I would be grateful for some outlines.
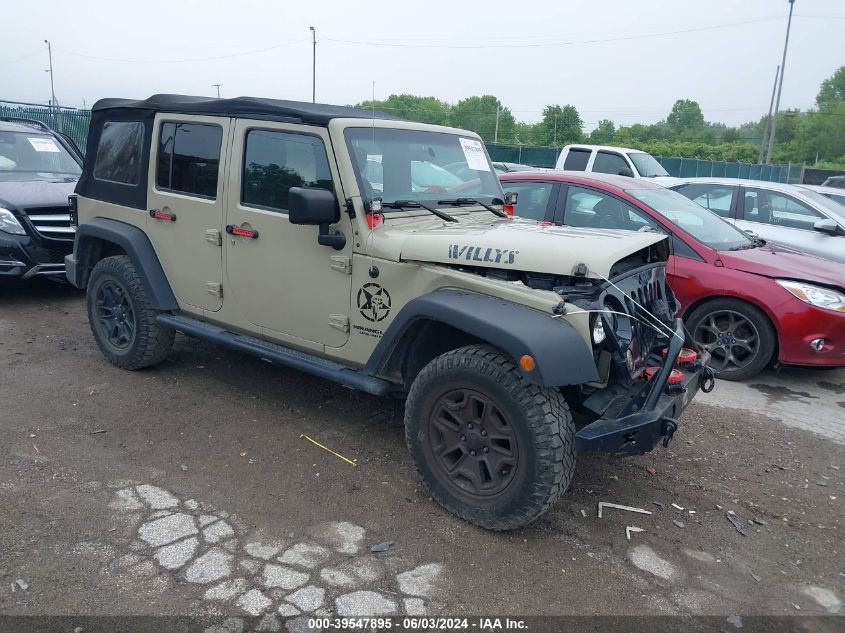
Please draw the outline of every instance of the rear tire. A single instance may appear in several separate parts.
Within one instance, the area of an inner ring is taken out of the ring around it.
[[[545,513],[568,487],[575,468],[574,428],[567,403],[558,390],[540,387],[525,381],[511,359],[490,346],[472,345],[443,354],[426,365],[415,379],[408,394],[405,417],[406,441],[422,480],[434,499],[451,512],[472,523],[493,530],[507,530],[526,525]]]
[[[719,379],[738,381],[753,377],[762,371],[771,361],[775,352],[777,341],[776,332],[766,315],[756,307],[740,299],[722,298],[707,301],[692,311],[686,319],[689,330],[695,340],[711,353],[711,366]]]
[[[121,255],[104,258],[95,265],[89,278],[86,301],[90,327],[98,346],[111,363],[124,369],[135,370],[155,365],[163,361],[171,352],[176,332],[158,324],[155,319],[158,312],[152,308],[138,273],[128,256]]]

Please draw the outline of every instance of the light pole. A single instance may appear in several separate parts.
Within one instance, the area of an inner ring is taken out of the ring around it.
[[[312,103],[316,103],[316,32],[314,27],[310,26],[309,28],[312,33]]]
[[[780,75],[773,117],[771,121],[771,127],[768,150],[766,160],[766,164],[770,164],[775,140],[776,124],[785,70],[785,64],[787,52],[791,22],[795,0],[789,0],[790,7],[782,60],[780,67]]]
[[[217,91],[217,97],[220,98],[220,87],[223,85],[219,83],[216,84],[212,84],[212,87],[215,87]]]
[[[48,72],[50,76],[51,90],[51,100],[54,116],[54,122],[59,132],[62,133],[62,126],[61,119],[58,115],[58,106],[54,89],[53,69],[52,64],[51,43],[45,39],[44,41],[47,45],[48,49],[49,69],[45,72]]]

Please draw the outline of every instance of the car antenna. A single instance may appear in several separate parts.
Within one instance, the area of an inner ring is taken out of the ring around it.
[[[378,275],[378,268],[375,266],[372,247],[372,238],[376,225],[374,221],[367,236],[366,251],[370,258],[370,267],[368,272],[371,278],[376,278]],[[372,84],[371,115],[372,139],[373,148],[375,146],[375,82],[373,79]],[[373,215],[372,200],[367,202],[370,209],[369,213]],[[373,216],[373,221],[377,220],[377,217]],[[367,168],[365,163],[364,168]]]

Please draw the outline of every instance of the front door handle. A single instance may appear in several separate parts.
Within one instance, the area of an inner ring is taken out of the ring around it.
[[[228,225],[224,228],[227,234],[245,237],[253,239],[257,239],[259,235],[257,230],[241,228],[234,225]]]

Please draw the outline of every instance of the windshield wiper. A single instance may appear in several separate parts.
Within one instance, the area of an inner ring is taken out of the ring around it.
[[[766,241],[760,238],[755,238],[754,240],[746,244],[736,246],[729,249],[730,251],[747,250],[760,247],[765,245]]]
[[[500,217],[507,218],[511,217],[507,213],[483,202],[473,198],[462,197],[451,200],[439,200],[437,204],[446,205],[446,204],[460,207],[463,205],[479,205]],[[500,200],[494,197],[493,202]]]
[[[437,216],[445,221],[454,222],[459,222],[456,218],[434,207],[417,201],[407,200],[395,200],[397,201],[386,203],[382,203],[382,207],[387,208],[395,208],[399,209],[406,208],[421,208],[426,210]]]

